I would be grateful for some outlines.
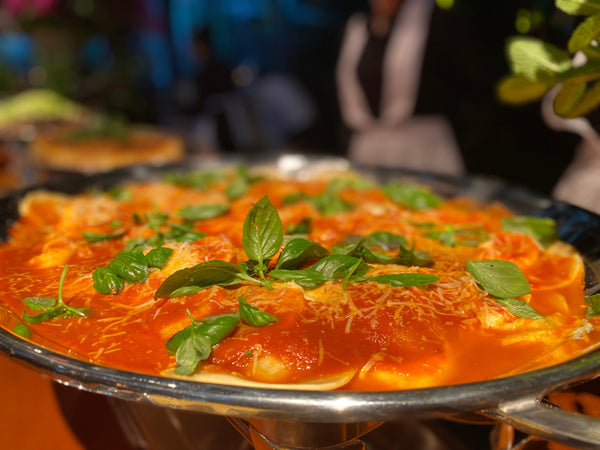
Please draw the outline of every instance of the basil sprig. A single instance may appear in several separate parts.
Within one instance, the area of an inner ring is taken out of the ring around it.
[[[539,242],[543,247],[547,247],[558,239],[558,234],[556,221],[551,218],[547,218],[527,216],[516,216],[518,217],[502,218],[501,223],[503,230],[513,232],[520,232],[531,236]]]
[[[544,319],[551,323],[547,318],[532,307],[522,299],[514,298],[531,293],[531,289],[530,285],[526,278],[517,265],[509,261],[503,260],[484,260],[480,261],[467,261],[466,269],[481,286],[485,290],[490,294],[495,297],[498,302],[514,315],[518,317],[527,318]]]
[[[142,253],[141,247],[136,247],[134,250],[119,252],[107,266],[98,268],[92,273],[92,278],[94,282],[93,286],[95,290],[104,295],[120,293],[123,288],[125,281],[131,284],[145,282],[149,274],[149,268],[156,268],[161,269],[173,252],[173,249],[165,247],[159,247],[151,250],[146,254]]]
[[[64,282],[69,265],[65,265],[60,277],[58,289],[58,296],[56,299],[52,297],[45,297],[35,296],[23,298],[23,302],[31,309],[43,312],[33,315],[26,314],[26,310],[23,311],[23,319],[30,323],[39,323],[51,319],[77,316],[86,318],[89,308],[81,308],[70,306],[64,303],[62,293]]]
[[[343,254],[363,258],[367,263],[388,264],[395,264],[409,266],[418,266],[422,267],[432,265],[433,261],[426,252],[418,251],[408,245],[407,240],[403,236],[388,232],[380,231],[371,234],[365,237],[357,236],[347,236],[342,244],[335,245],[332,249],[332,253],[337,254]],[[383,251],[393,251],[398,249],[398,253],[394,256],[390,256]]]
[[[350,282],[362,282],[373,281],[379,283],[387,284],[397,287],[422,286],[437,282],[439,277],[432,275],[413,273],[389,274],[370,277],[364,276],[370,269],[369,265],[361,258],[340,254],[333,254],[319,260],[312,267],[299,270],[293,270],[275,269],[270,272],[271,277],[286,281],[293,281],[304,287],[312,288],[320,285],[328,281],[343,281],[345,286]]]
[[[280,249],[283,243],[283,227],[277,211],[266,195],[254,205],[247,214],[243,228],[242,245],[249,259],[238,264],[221,261],[210,261],[174,272],[163,283],[155,293],[155,298],[175,297],[194,294],[203,289],[213,286],[227,286],[246,281],[260,284],[268,288],[272,288],[270,280],[293,281],[304,287],[314,288],[328,281],[343,281],[344,287],[350,282],[376,281],[396,286],[423,285],[438,281],[437,277],[422,277],[419,273],[412,279],[405,274],[387,275],[383,278],[363,276],[370,268],[366,262],[418,266],[430,265],[432,261],[426,253],[418,252],[408,247],[404,237],[385,232],[378,232],[364,238],[339,246],[336,253],[330,254],[328,250],[319,244],[304,238],[292,238],[282,248],[274,268],[269,269],[269,262]],[[375,247],[384,250],[399,250],[398,254],[392,257],[376,251]],[[313,260],[317,261],[310,267],[301,267]]]
[[[212,351],[212,347],[219,343],[232,334],[240,323],[240,319],[246,324],[257,327],[262,327],[278,321],[277,318],[249,304],[242,295],[238,298],[239,308],[238,312],[211,316],[196,321],[187,309],[191,324],[173,335],[165,344],[168,353],[175,356],[177,365],[174,373],[182,375],[192,375],[200,362],[208,359]]]

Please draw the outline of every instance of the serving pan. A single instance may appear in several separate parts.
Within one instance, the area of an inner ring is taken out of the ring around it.
[[[600,448],[600,420],[563,411],[543,401],[545,394],[600,376],[600,349],[558,365],[494,380],[440,387],[399,391],[367,392],[274,390],[201,383],[117,370],[78,360],[27,341],[10,332],[18,318],[8,310],[0,309],[0,350],[13,359],[48,375],[61,384],[130,401],[143,401],[166,407],[227,416],[249,438],[273,448],[316,448],[335,445],[345,445],[384,421],[438,417],[464,420],[495,419],[509,424],[520,430],[577,448]],[[354,168],[376,181],[400,180],[426,184],[443,197],[470,196],[485,202],[499,201],[516,213],[554,218],[558,225],[559,237],[579,250],[585,258],[587,293],[592,294],[600,291],[600,216],[521,188],[508,185],[497,179],[478,176],[458,178],[404,170]],[[222,161],[190,160],[183,164],[158,168],[140,166],[93,177],[76,177],[43,187],[67,193],[79,192],[91,187],[106,188],[124,181],[139,181],[162,176],[167,171],[201,169],[233,164],[241,161]],[[268,164],[287,176],[303,178],[319,170],[346,169],[351,167],[344,159],[314,159],[306,156],[286,155]],[[6,240],[8,227],[18,217],[18,202],[30,188],[0,198],[0,237]]]

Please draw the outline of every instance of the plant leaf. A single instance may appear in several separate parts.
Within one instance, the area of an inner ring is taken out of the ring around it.
[[[351,256],[338,254],[334,254],[323,258],[313,265],[312,269],[324,274],[325,278],[330,280],[341,279],[347,276],[348,273],[353,270],[360,261],[360,263],[353,273],[356,276],[360,276],[367,272],[369,268],[367,264],[363,262],[358,258]]]
[[[123,280],[107,267],[102,267],[94,270],[92,274],[93,284],[93,288],[98,292],[104,295],[117,294],[121,292],[124,285]]]
[[[557,8],[568,14],[577,15],[591,15],[595,14],[600,13],[600,0],[556,0],[555,4]]]
[[[557,75],[567,70],[572,67],[571,57],[568,53],[558,48],[539,39],[525,36],[520,36],[509,39],[507,46],[507,50],[514,74],[521,75],[532,81],[552,82],[557,79]]]
[[[497,299],[498,302],[514,315],[518,317],[524,318],[537,319],[542,319],[547,320],[545,316],[540,313],[527,303],[521,299],[509,298],[507,299]]]
[[[538,241],[543,247],[547,247],[558,239],[557,225],[555,220],[551,218],[545,218],[529,216],[516,216],[518,217],[504,218],[501,219],[501,225],[503,230],[511,232],[517,232],[529,235]]]
[[[266,195],[250,209],[246,217],[243,227],[242,245],[249,259],[256,261],[261,265],[266,260],[274,256],[279,250],[283,241],[283,228],[281,220],[276,209]]]
[[[281,269],[294,269],[311,259],[322,258],[329,255],[329,251],[318,243],[301,238],[296,238],[289,241],[282,250],[277,262],[276,268]]]
[[[251,305],[247,302],[243,296],[238,297],[239,307],[239,311],[241,319],[246,323],[253,326],[257,327],[261,327],[278,321],[278,319],[270,314],[263,311],[256,307]]]
[[[168,297],[174,292],[182,288],[191,286],[201,288],[205,288],[216,285],[224,286],[241,282],[239,275],[245,272],[240,266],[229,262],[221,261],[209,261],[192,267],[179,270],[170,275],[159,287],[154,294],[154,298],[161,298]]]
[[[179,217],[183,218],[184,220],[195,221],[205,220],[217,217],[226,213],[229,211],[229,206],[224,204],[202,204],[198,205],[187,205],[178,212]]]
[[[600,33],[600,14],[597,14],[587,18],[581,23],[577,27],[573,32],[568,42],[568,51],[572,54],[584,49],[589,46],[592,40],[596,40]],[[600,13],[599,8],[598,13]]]
[[[134,250],[130,251],[123,251],[117,254],[107,267],[111,271],[117,276],[130,283],[145,282],[148,276],[148,262],[144,254],[139,251]]]
[[[22,300],[30,309],[35,310],[39,310],[44,311],[52,308],[57,305],[57,301],[55,298],[49,297],[31,296],[33,297],[27,297]]]
[[[417,210],[423,210],[432,208],[438,206],[442,203],[440,198],[426,188],[411,184],[395,182],[390,182],[384,188],[384,193],[394,202],[406,207]]]
[[[529,294],[531,290],[529,283],[524,275],[520,270],[517,265],[509,261],[503,260],[484,260],[480,261],[468,261],[466,267],[467,272],[471,274],[476,281],[490,294],[499,299],[507,299],[524,295]]]
[[[522,105],[540,100],[553,85],[540,81],[533,81],[521,75],[511,75],[503,78],[496,87],[496,96],[503,102],[515,105]]]
[[[417,273],[402,273],[400,274],[389,274],[379,275],[365,279],[368,281],[373,281],[384,284],[388,284],[394,287],[423,286],[439,281],[439,277],[434,275]]]
[[[193,335],[203,335],[208,338],[211,346],[220,342],[232,333],[239,323],[238,314],[225,314],[223,315],[205,317],[198,323],[186,327],[173,335],[166,343],[166,348],[169,354],[174,355],[180,346]]]
[[[306,268],[301,270],[295,270],[275,269],[269,272],[270,276],[277,279],[290,282],[292,281],[303,287],[312,288],[316,287],[326,282],[327,278],[320,272],[312,268]]]
[[[572,111],[582,99],[587,88],[586,83],[565,83],[556,94],[553,105],[555,113],[564,117],[568,117]]]
[[[170,257],[174,250],[172,248],[164,247],[158,247],[149,251],[145,256],[149,267],[161,269]]]

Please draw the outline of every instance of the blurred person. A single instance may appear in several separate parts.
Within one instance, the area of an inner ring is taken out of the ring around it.
[[[218,58],[214,51],[210,31],[206,26],[194,32],[192,40],[192,51],[194,57],[200,65],[200,72],[194,80],[192,91],[184,93],[183,108],[187,114],[195,117],[192,134],[196,145],[213,150],[230,150],[235,146],[232,141],[230,125],[228,121],[226,109],[227,97],[236,90],[232,78],[232,70]]]
[[[346,26],[336,69],[336,76],[341,116],[350,133],[347,156],[353,161],[361,164],[389,166],[456,175],[465,173],[465,167],[452,126],[443,113],[415,114],[420,86],[425,53],[429,35],[430,21],[435,5],[433,0],[370,0],[368,12],[359,12],[351,16]]]

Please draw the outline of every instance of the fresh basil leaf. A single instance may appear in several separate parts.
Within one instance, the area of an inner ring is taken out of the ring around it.
[[[358,276],[362,275],[368,271],[369,269],[368,265],[359,258],[345,255],[335,254],[323,258],[313,265],[312,269],[322,273],[326,279],[332,280],[337,279],[343,279],[354,269],[353,275]]]
[[[175,290],[169,294],[169,298],[174,298],[194,295],[200,291],[205,288],[203,288],[198,286],[185,286]]]
[[[176,236],[175,241],[178,242],[194,242],[206,236],[204,233],[198,232],[189,232]]]
[[[57,299],[50,297],[45,297],[34,296],[30,297],[23,298],[23,301],[30,309],[35,310],[40,310],[44,311],[52,308],[57,305]]]
[[[587,309],[586,317],[590,318],[593,317],[600,317],[600,294],[594,294],[596,295],[586,296],[585,299],[586,303],[589,305]]]
[[[125,234],[125,230],[121,230],[113,233],[105,233],[83,232],[82,234],[84,238],[87,242],[94,243],[117,239]]]
[[[294,269],[311,259],[322,258],[329,255],[329,251],[321,245],[315,242],[300,238],[296,238],[288,242],[282,250],[277,262],[276,268],[281,269]]]
[[[327,278],[320,272],[312,268],[307,268],[300,270],[295,270],[275,269],[269,272],[269,275],[274,278],[284,281],[291,282],[296,282],[298,285],[309,288],[314,288],[326,282]]]
[[[177,365],[175,369],[175,373],[181,375],[191,375],[196,370],[197,366],[201,360],[201,358],[195,347],[193,338],[191,337],[183,342],[178,348],[175,355]]]
[[[406,238],[400,235],[385,231],[379,231],[371,234],[367,237],[365,245],[370,246],[368,247],[374,246],[378,247],[384,250],[395,250],[406,244]]]
[[[428,253],[423,251],[418,251],[413,248],[411,248],[406,245],[401,245],[400,252],[396,260],[396,264],[399,264],[407,266],[412,266],[423,267],[428,266],[433,264],[434,262],[430,257]]]
[[[229,200],[233,200],[242,197],[247,191],[249,187],[249,182],[247,178],[243,176],[237,175],[226,188],[226,195]]]
[[[167,341],[166,346],[168,353],[172,355],[176,353],[179,347],[194,334],[204,336],[208,338],[211,346],[220,342],[232,333],[240,322],[237,314],[225,314],[227,315],[210,316],[203,319],[198,323],[186,327],[176,333]]]
[[[288,205],[297,203],[303,200],[307,199],[307,197],[304,193],[300,192],[295,192],[295,193],[287,195],[283,198],[282,203],[284,205]]]
[[[115,186],[105,191],[106,194],[115,200],[120,201],[127,201],[133,199],[133,194],[131,190],[126,187],[122,186]]]
[[[98,292],[104,295],[115,294],[119,294],[122,290],[124,285],[123,280],[108,267],[96,268],[92,274],[93,284],[93,288]]]
[[[154,247],[158,247],[162,246],[165,242],[164,238],[159,235],[157,236],[153,236],[145,238],[137,237],[127,241],[125,247],[123,251],[127,252],[139,249],[140,248],[144,248],[145,246]]]
[[[540,319],[547,320],[545,316],[540,313],[527,303],[520,299],[511,298],[501,299],[499,298],[496,300],[510,312],[514,315],[521,318]]]
[[[308,217],[304,217],[299,223],[290,225],[285,228],[285,233],[292,235],[309,235],[312,230],[312,218]]]
[[[439,281],[439,277],[434,275],[415,273],[402,273],[400,274],[389,274],[379,275],[366,279],[368,280],[378,282],[376,283],[388,284],[394,287],[423,286]]]
[[[154,298],[160,298],[169,297],[172,293],[181,288],[192,286],[201,288],[205,288],[216,285],[223,286],[239,283],[241,281],[240,276],[245,271],[239,266],[230,262],[218,261],[209,261],[192,267],[179,270],[170,275],[160,286],[155,293]]]
[[[331,249],[331,253],[335,254],[353,256],[360,256],[362,252],[361,251],[364,245],[366,238],[359,236],[355,236],[351,235],[345,237],[343,243],[339,243],[334,245]]]
[[[426,235],[424,236],[441,241],[444,246],[451,247],[456,247],[456,235],[453,228],[451,226],[447,226],[441,231],[437,231],[426,233]]]
[[[146,223],[153,231],[158,232],[160,227],[165,223],[168,218],[168,214],[158,211],[152,212],[147,212],[144,217]]]
[[[166,175],[164,180],[166,181],[179,186],[188,187],[204,190],[211,186],[213,184],[223,180],[226,178],[226,174],[222,171],[212,171],[205,171],[207,172],[197,171],[192,171],[180,173],[173,172]]]
[[[148,276],[148,262],[144,254],[135,250],[130,251],[123,251],[117,254],[107,267],[111,271],[117,276],[130,283],[145,282]]]
[[[328,190],[331,192],[338,192],[345,189],[352,189],[360,191],[364,191],[373,188],[373,183],[367,179],[358,177],[352,178],[335,178],[330,181],[328,185]]]
[[[558,239],[557,225],[555,220],[551,218],[545,218],[526,216],[517,216],[519,217],[503,218],[501,222],[503,230],[511,232],[518,232],[529,235],[538,241],[543,247],[547,247]]]
[[[145,256],[149,267],[161,269],[165,264],[173,252],[174,251],[172,248],[164,247],[160,247],[150,250]]]
[[[264,261],[271,258],[279,251],[283,241],[283,228],[281,220],[277,211],[267,196],[264,196],[250,209],[246,217],[243,227],[242,245],[245,252],[249,259],[257,261],[261,269],[266,269],[262,266]]]
[[[396,182],[391,182],[386,185],[383,190],[390,200],[403,206],[416,210],[421,210],[433,208],[442,204],[441,199],[430,191],[422,187],[411,184]]]
[[[179,211],[178,215],[185,220],[193,221],[197,221],[211,219],[223,215],[229,211],[229,206],[224,204],[201,204],[199,205],[190,205],[186,206]]]
[[[471,274],[476,281],[490,294],[499,299],[508,299],[528,294],[531,292],[530,285],[526,278],[517,265],[509,261],[503,260],[485,260],[481,261],[468,261],[466,267],[467,272]]]
[[[326,216],[330,216],[350,211],[354,209],[355,205],[344,200],[335,192],[325,191],[325,192],[317,196],[307,198],[308,201],[319,211]]]
[[[40,323],[44,321],[53,319],[63,317],[67,315],[66,310],[60,305],[56,307],[35,315],[27,315],[25,310],[22,315],[23,319],[30,323]]]
[[[247,324],[257,327],[261,327],[278,321],[278,319],[270,314],[263,311],[256,307],[251,305],[247,302],[243,296],[238,297],[239,307],[239,311],[241,319]]]
[[[30,328],[26,325],[22,323],[18,323],[14,326],[13,331],[14,333],[25,338],[30,338],[32,334]]]

